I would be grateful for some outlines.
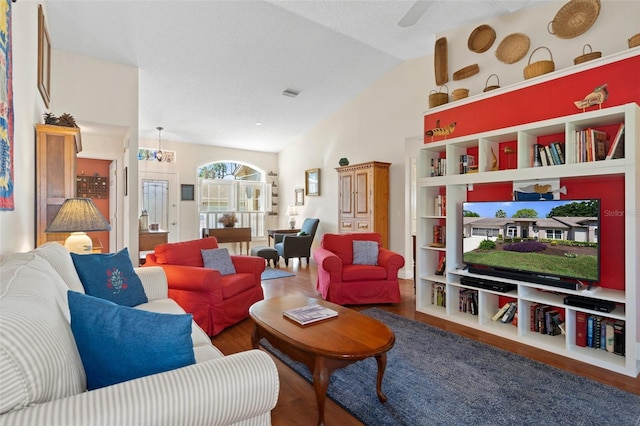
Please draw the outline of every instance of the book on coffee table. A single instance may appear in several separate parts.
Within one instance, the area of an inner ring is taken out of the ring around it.
[[[338,316],[338,312],[334,310],[318,304],[313,304],[287,310],[283,312],[284,316],[302,325],[305,325]]]

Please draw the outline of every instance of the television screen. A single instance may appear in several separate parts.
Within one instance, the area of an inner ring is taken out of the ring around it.
[[[551,284],[555,282],[568,280],[592,283],[600,281],[599,243],[600,201],[596,199],[576,200],[493,201],[463,203],[463,260],[473,272]]]

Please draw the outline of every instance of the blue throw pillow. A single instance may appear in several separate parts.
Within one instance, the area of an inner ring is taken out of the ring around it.
[[[123,306],[101,299],[75,292],[69,290],[68,298],[71,320],[71,327],[86,374],[88,391],[129,380],[179,368],[195,363],[191,334],[192,330],[192,317],[189,313],[180,315],[156,313]]]
[[[370,265],[377,265],[378,253],[378,243],[374,241],[367,241],[353,240],[353,264]]]
[[[205,268],[216,269],[223,275],[228,275],[237,273],[227,248],[219,248],[217,249],[202,249],[201,251]]]
[[[118,304],[131,307],[148,302],[141,280],[135,272],[127,248],[113,254],[79,254],[71,253],[74,265],[84,288],[86,294],[114,302]]]

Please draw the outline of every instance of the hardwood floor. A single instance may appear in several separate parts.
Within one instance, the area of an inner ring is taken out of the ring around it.
[[[398,304],[375,305],[379,308],[447,330],[528,357],[636,394],[640,394],[640,377],[634,379],[577,361],[559,356],[475,330],[466,328],[441,319],[415,312],[415,298],[412,280],[400,280],[402,302]],[[278,403],[272,413],[272,425],[277,426],[302,425],[314,425],[317,419],[317,413],[315,395],[312,386],[291,369],[274,357],[280,376],[280,391]],[[265,298],[278,297],[293,294],[319,297],[315,290],[317,267],[314,263],[301,265],[294,259],[286,269],[282,261],[280,267],[297,274],[293,277],[263,281]],[[225,354],[229,354],[251,349],[250,337],[253,327],[251,320],[247,319],[212,338],[212,342]],[[363,425],[359,421],[329,398],[327,398],[325,413],[325,421],[327,425]],[[357,310],[367,309],[373,305],[351,307]]]

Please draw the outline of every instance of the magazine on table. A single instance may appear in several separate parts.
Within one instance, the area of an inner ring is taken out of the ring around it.
[[[284,311],[283,315],[302,325],[306,325],[312,323],[337,316],[338,312],[334,310],[318,304],[312,304]]]

